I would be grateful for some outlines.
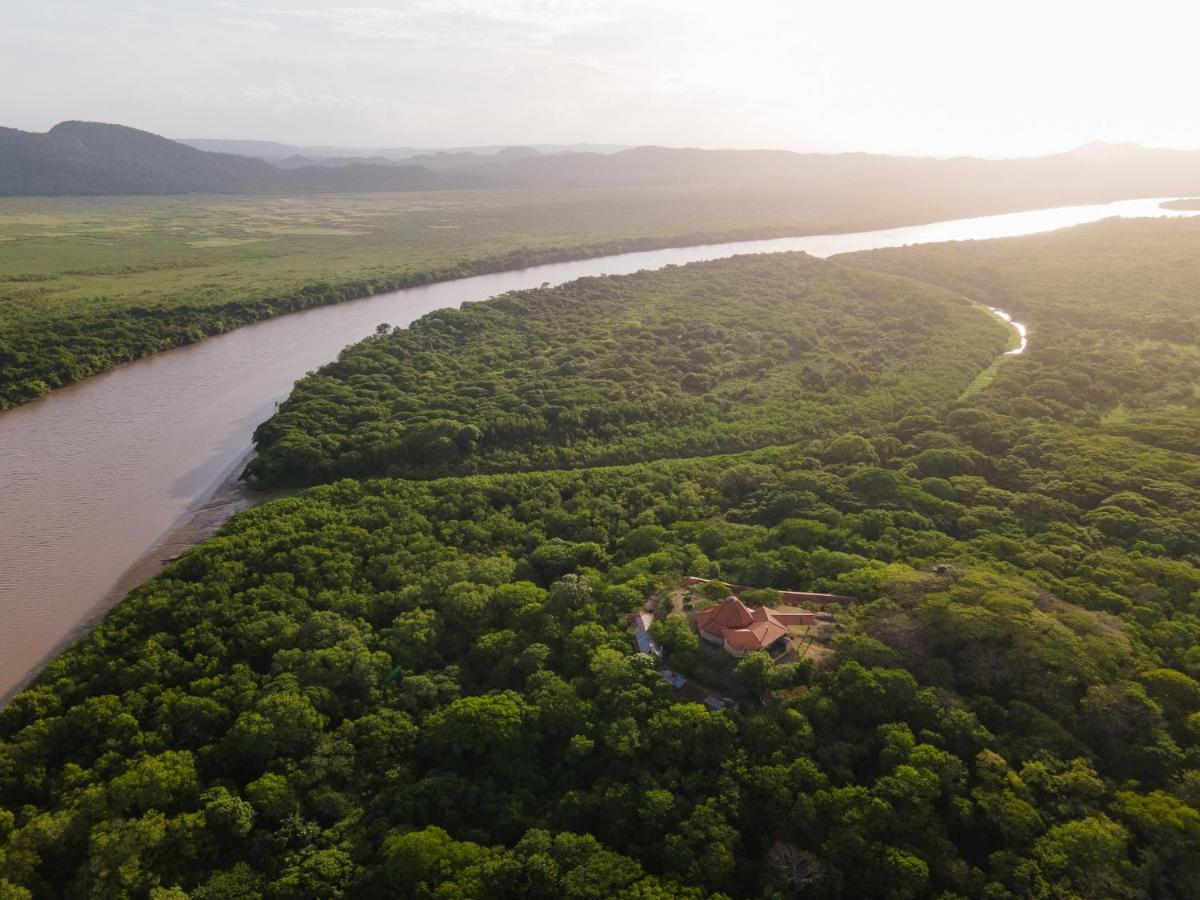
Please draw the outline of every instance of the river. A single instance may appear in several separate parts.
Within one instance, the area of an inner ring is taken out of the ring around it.
[[[380,322],[403,326],[427,312],[511,290],[565,282],[587,275],[620,274],[747,253],[805,251],[816,256],[910,244],[1026,235],[1117,216],[1185,216],[1194,212],[1162,210],[1157,198],[1007,214],[867,232],[760,240],[631,253],[432,284],[269,320],[136,362],[54,392],[37,401],[0,414],[0,703],[7,699],[52,657],[90,625],[122,592],[156,570],[160,557],[173,555],[242,503],[228,479],[246,460],[254,427],[267,418],[299,377],[336,357],[341,348],[370,334]]]

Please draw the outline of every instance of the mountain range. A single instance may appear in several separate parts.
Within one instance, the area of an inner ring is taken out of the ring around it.
[[[860,195],[929,192],[930,196],[1011,204],[1089,202],[1137,196],[1172,196],[1200,194],[1200,152],[1150,149],[1128,144],[1089,144],[1072,152],[1024,159],[990,160],[966,157],[944,159],[859,153],[818,154],[771,150],[703,150],[648,146],[623,149],[592,146],[478,147],[439,151],[399,148],[364,155],[334,147],[306,148],[268,142],[200,141],[180,142],[121,125],[69,121],[40,134],[0,127],[0,196],[213,193],[280,193],[437,190],[496,187],[540,188],[647,186],[652,185],[773,183],[788,191],[845,192]],[[243,152],[217,152],[216,147]]]
[[[485,162],[494,157],[498,159],[551,154],[589,152],[594,153],[612,153],[629,148],[625,145],[593,144],[543,144],[528,146],[492,145],[449,148],[422,148],[408,147],[374,148],[294,145],[268,141],[213,139],[178,139],[180,143],[205,151],[250,156],[287,168],[303,165],[343,165],[355,162],[385,165],[416,164],[438,169]]]
[[[417,165],[373,165],[356,162],[336,167],[304,166],[288,169],[249,156],[205,151],[137,129],[111,124],[71,121],[58,124],[45,133],[33,133],[0,127],[0,195],[67,195],[302,192],[307,191],[371,191],[426,190],[484,185],[479,179],[437,174],[430,168]]]

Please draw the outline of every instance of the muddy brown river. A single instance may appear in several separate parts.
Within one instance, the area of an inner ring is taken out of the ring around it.
[[[0,703],[101,614],[116,593],[153,571],[160,556],[172,555],[189,540],[185,530],[164,546],[164,536],[208,506],[209,518],[219,522],[224,507],[210,505],[213,495],[246,460],[254,428],[269,415],[299,377],[336,357],[341,348],[370,334],[380,322],[401,326],[432,310],[483,299],[505,291],[559,283],[590,275],[620,274],[741,254],[801,250],[817,256],[908,244],[1026,235],[1116,216],[1182,216],[1196,213],[1163,210],[1158,199],[1015,213],[868,232],[706,245],[635,253],[538,267],[429,285],[280,317],[139,361],[57,391],[40,400],[0,415]]]

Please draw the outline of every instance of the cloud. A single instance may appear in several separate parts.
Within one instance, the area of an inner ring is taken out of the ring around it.
[[[48,0],[21,4],[11,1],[0,30],[0,82],[21,86],[0,94],[0,124],[40,130],[64,118],[106,118],[169,134],[265,137],[303,143],[459,145],[577,141],[1000,154],[1046,152],[1097,138],[1183,146],[1200,145],[1200,123],[1187,114],[1195,81],[1195,40],[1200,12],[1175,0],[1144,0],[1135,16],[1104,2],[1023,0],[964,3],[959,0],[563,0]]]
[[[619,19],[622,3],[602,3],[595,0],[515,0],[505,3],[476,0],[412,0],[391,5],[313,6],[258,6],[235,2],[221,4],[229,10],[258,21],[273,21],[280,27],[314,27],[352,39],[379,41],[403,41],[407,47],[446,47],[499,50],[533,50],[549,48],[562,36]]]
[[[247,17],[225,16],[218,16],[210,20],[215,24],[229,28],[268,32],[278,32],[282,30],[278,23],[263,19],[256,19]]]
[[[241,92],[242,98],[269,108],[272,112],[281,113],[296,111],[335,111],[342,114],[353,114],[382,115],[398,113],[407,109],[408,105],[400,100],[359,92],[344,92],[303,88],[287,82],[279,82],[272,84],[248,85]]]

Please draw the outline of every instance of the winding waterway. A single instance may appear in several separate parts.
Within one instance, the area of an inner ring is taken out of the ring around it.
[[[750,241],[641,252],[538,267],[423,286],[276,318],[124,366],[0,415],[0,703],[9,696],[104,609],[115,593],[153,570],[157,556],[176,552],[161,542],[176,523],[196,515],[245,460],[254,428],[270,415],[298,377],[335,358],[343,347],[370,334],[381,321],[401,326],[432,310],[487,298],[501,292],[603,274],[614,275],[747,253],[804,251],[816,256],[918,243],[995,238],[1044,232],[1113,216],[1186,216],[1196,212],[1162,210],[1157,199],[1014,213],[867,232]],[[209,518],[222,518],[219,505]]]

